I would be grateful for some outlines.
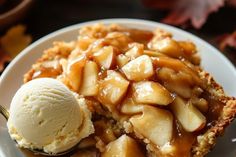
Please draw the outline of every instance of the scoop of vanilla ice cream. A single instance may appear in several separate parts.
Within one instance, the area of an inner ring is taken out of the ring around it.
[[[91,121],[91,114],[87,108],[85,100],[83,98],[79,98],[73,93],[61,82],[50,78],[40,78],[31,81],[21,86],[21,87],[16,93],[12,100],[10,107],[10,116],[7,123],[8,129],[11,137],[16,140],[20,147],[35,149],[41,149],[48,153],[54,154],[68,150],[75,145],[82,139],[88,136],[94,132],[93,125]]]

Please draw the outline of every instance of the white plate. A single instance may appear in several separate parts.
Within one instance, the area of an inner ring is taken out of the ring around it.
[[[157,27],[162,28],[172,33],[176,39],[180,39],[193,41],[196,45],[201,55],[202,61],[202,65],[206,71],[210,72],[214,77],[217,82],[223,86],[227,94],[231,96],[236,96],[236,88],[235,84],[236,76],[236,71],[233,65],[217,50],[206,42],[195,36],[177,28],[155,22],[148,21],[144,20],[128,19],[106,19],[104,20],[100,20],[88,22],[71,26],[60,30],[50,34],[46,36],[35,42],[28,47],[24,50],[10,63],[1,76],[0,81],[0,104],[5,106],[8,108],[12,97],[17,89],[19,88],[22,83],[23,75],[29,69],[36,59],[40,57],[43,51],[44,50],[51,46],[53,41],[60,40],[66,41],[75,40],[78,34],[78,29],[83,26],[96,23],[101,22],[105,24],[115,23],[123,25],[127,27],[138,28],[142,29],[153,30]],[[232,142],[232,138],[236,138],[235,130],[236,132],[236,123],[234,122],[225,133],[224,137],[220,138],[218,143],[216,147],[207,157],[220,157],[224,156],[231,157],[235,157],[236,153],[236,142]],[[7,135],[5,125],[5,121],[1,115],[0,118],[0,126],[2,127],[0,131],[0,157],[21,157],[23,156],[16,148]]]

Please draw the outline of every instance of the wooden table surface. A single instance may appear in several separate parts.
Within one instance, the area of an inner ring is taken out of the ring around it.
[[[99,19],[108,18],[135,18],[142,19],[151,20],[159,22],[167,15],[165,11],[162,11],[145,7],[140,0],[67,0],[34,0],[35,2],[27,16],[21,23],[26,24],[28,33],[32,35],[34,41],[54,31],[64,27],[82,22]],[[199,30],[195,30],[191,28],[185,29],[186,31],[190,32],[207,41],[213,45],[217,46],[215,41],[216,37],[224,33],[233,32],[236,28],[236,9],[234,8],[225,7],[220,9],[220,11],[211,15],[210,16],[204,26]],[[224,54],[230,59],[232,63],[236,66],[236,51],[225,51]]]

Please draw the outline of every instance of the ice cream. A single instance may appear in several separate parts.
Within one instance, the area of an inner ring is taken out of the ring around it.
[[[54,79],[46,78],[39,78],[31,81],[23,85],[16,93],[12,100],[10,107],[10,116],[7,124],[11,138],[17,141],[20,147],[35,149],[41,149],[48,153],[54,154],[68,150],[75,145],[82,139],[88,136],[94,132],[93,125],[91,121],[91,114],[87,108],[85,100],[86,99],[80,98],[73,93],[62,83]]]

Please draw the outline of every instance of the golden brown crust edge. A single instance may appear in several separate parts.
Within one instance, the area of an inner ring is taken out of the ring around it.
[[[206,89],[211,95],[212,96],[216,97],[219,101],[225,104],[222,111],[221,115],[215,125],[213,126],[209,129],[203,134],[198,136],[197,138],[197,142],[194,147],[193,145],[192,151],[193,157],[202,157],[206,155],[213,148],[216,143],[216,141],[217,137],[223,134],[225,129],[234,119],[236,115],[236,99],[233,97],[226,96],[224,92],[222,87],[218,84],[216,82],[210,74],[204,71],[202,71],[199,73],[202,79],[207,79],[207,89]]]

